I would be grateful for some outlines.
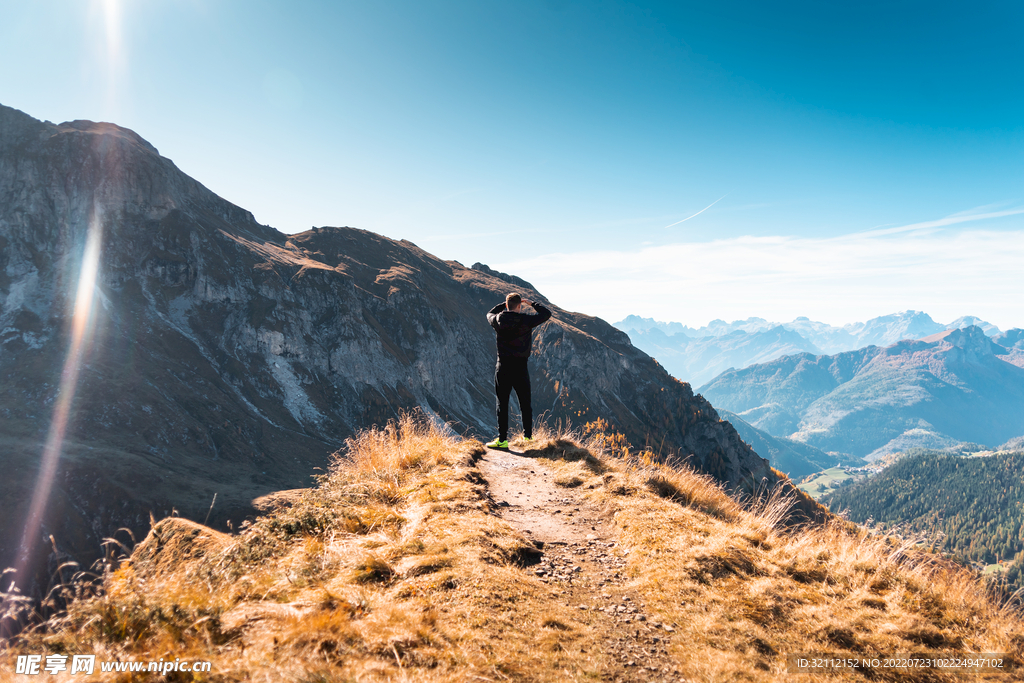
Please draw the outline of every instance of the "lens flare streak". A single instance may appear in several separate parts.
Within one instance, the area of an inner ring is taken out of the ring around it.
[[[89,226],[75,298],[69,347],[62,372],[56,404],[42,455],[41,464],[19,550],[18,570],[17,577],[24,581],[24,571],[27,567],[42,524],[43,516],[49,499],[69,420],[71,409],[91,331],[102,240],[102,226],[100,216],[95,213]]]

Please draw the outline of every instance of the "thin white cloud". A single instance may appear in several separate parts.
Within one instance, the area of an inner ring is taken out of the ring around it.
[[[738,238],[653,246],[625,252],[608,250],[546,255],[519,261],[492,264],[495,268],[524,277],[560,306],[599,315],[613,321],[631,313],[701,325],[714,318],[739,319],[755,316],[786,322],[801,314],[837,325],[910,308],[925,311],[943,323],[965,314],[977,315],[1003,328],[1024,326],[1024,230],[951,230],[940,227],[963,221],[918,223],[915,230],[873,231],[828,238],[806,238],[775,236]],[[994,212],[970,217],[975,220],[1014,214]]]
[[[724,195],[703,209],[690,216],[666,226],[665,225],[665,229],[678,225],[691,219],[703,213],[718,203],[728,195]]]
[[[965,212],[956,214],[935,220],[916,223],[898,227],[872,230],[854,234],[850,237],[856,237],[866,235],[882,235],[938,228],[968,222],[973,222],[1010,216],[1024,213],[1024,208],[1017,208],[1007,210],[981,213]]]

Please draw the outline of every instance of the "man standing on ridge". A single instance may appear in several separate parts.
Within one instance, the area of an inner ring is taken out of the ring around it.
[[[497,362],[494,381],[497,403],[498,437],[486,446],[494,448],[508,448],[508,409],[511,390],[515,390],[521,409],[525,441],[532,441],[532,421],[531,388],[527,365],[532,346],[532,329],[547,321],[552,315],[550,310],[536,301],[523,301],[520,293],[507,294],[506,301],[489,310],[487,317],[489,324],[495,329],[497,337]],[[532,307],[538,312],[531,314],[521,312],[523,302]]]

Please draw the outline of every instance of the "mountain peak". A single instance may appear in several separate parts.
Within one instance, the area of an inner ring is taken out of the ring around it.
[[[982,328],[987,335],[992,336],[996,335],[1000,333],[1000,329],[996,326],[983,320],[976,316],[968,315],[958,318],[948,325],[951,328],[962,328],[970,326],[976,326]]]
[[[31,229],[21,223],[30,215],[44,212],[33,225],[79,240],[98,210],[116,223],[126,217],[145,220],[163,220],[176,210],[188,213],[209,231],[223,230],[257,240],[283,241],[283,234],[258,224],[250,212],[224,199],[181,171],[171,160],[160,155],[156,148],[135,132],[112,123],[77,120],[57,125],[39,121],[20,111],[0,105],[0,200],[7,202],[15,228]],[[61,203],[54,205],[50,199],[58,196]]]
[[[919,340],[923,342],[934,343],[939,342],[948,344],[952,347],[961,350],[967,354],[966,358],[976,359],[995,355],[1003,350],[989,338],[981,327],[975,326],[969,326],[962,328],[949,329]]]
[[[470,269],[482,272],[514,285],[536,291],[536,289],[532,284],[517,276],[508,274],[494,270],[485,264],[478,262],[472,265]]]
[[[127,141],[154,155],[160,156],[158,150],[150,143],[135,132],[131,130],[109,122],[95,122],[87,120],[76,120],[57,125],[56,128],[59,133],[81,133],[115,138]]]

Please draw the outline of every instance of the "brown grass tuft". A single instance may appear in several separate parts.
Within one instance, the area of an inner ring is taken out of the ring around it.
[[[354,581],[359,583],[382,582],[390,580],[395,574],[394,569],[382,558],[372,553],[365,556],[355,564],[352,576]]]

